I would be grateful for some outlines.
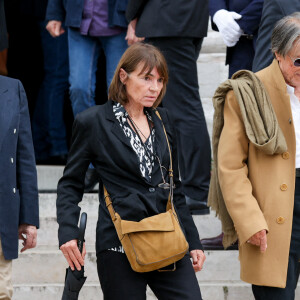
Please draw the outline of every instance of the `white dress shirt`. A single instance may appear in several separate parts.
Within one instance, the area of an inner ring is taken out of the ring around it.
[[[293,122],[295,131],[296,143],[296,168],[300,168],[300,100],[294,93],[294,88],[288,85],[287,86],[287,91],[290,97],[291,108],[292,112]]]

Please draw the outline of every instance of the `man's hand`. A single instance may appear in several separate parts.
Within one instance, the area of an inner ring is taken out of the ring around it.
[[[36,246],[37,236],[37,231],[36,226],[25,224],[21,224],[18,229],[19,239],[23,240],[23,247],[21,250],[21,252],[23,252],[28,249],[33,248]]]
[[[267,239],[266,230],[261,230],[252,236],[247,242],[253,245],[259,246],[260,248],[260,250],[263,254],[266,251],[267,247]]]
[[[243,33],[243,31],[235,20],[238,20],[242,18],[240,14],[222,9],[216,12],[213,17],[213,21],[217,26],[225,44],[226,44],[227,47],[234,47]]]
[[[135,35],[135,31],[137,20],[136,18],[129,23],[127,31],[127,36],[126,34],[125,41],[126,39],[129,46],[137,42],[140,42],[144,40],[146,38],[140,38]]]
[[[61,21],[57,21],[53,20],[54,21],[49,21],[47,25],[46,24],[46,28],[52,37],[58,37],[64,33],[65,31],[62,27],[62,23]]]
[[[195,272],[201,271],[203,267],[204,262],[206,258],[206,257],[203,251],[201,250],[192,250],[191,252],[190,250],[190,255],[193,261],[193,267]]]
[[[74,271],[75,267],[79,271],[81,270],[81,266],[84,266],[84,260],[86,253],[85,243],[83,244],[83,248],[82,255],[80,252],[77,245],[77,240],[75,239],[63,244],[60,248],[60,249],[65,257],[71,269]]]

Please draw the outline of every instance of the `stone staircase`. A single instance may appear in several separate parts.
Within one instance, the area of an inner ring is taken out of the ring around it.
[[[40,196],[40,228],[38,232],[38,244],[36,248],[29,250],[22,254],[13,263],[14,300],[60,300],[62,295],[65,272],[67,264],[63,256],[58,248],[56,215],[55,208],[57,180],[62,176],[63,167],[38,166],[38,177]],[[239,280],[239,270],[238,251],[206,251],[207,258],[203,270],[197,273],[197,278],[202,292],[203,300],[253,300],[250,285]],[[224,64],[225,58],[225,48],[218,33],[209,30],[208,36],[205,40],[198,61],[198,73],[201,98],[210,134],[212,130],[213,109],[211,99],[217,86],[223,81],[227,79],[228,69]],[[86,243],[87,253],[85,265],[87,280],[80,294],[79,299],[90,300],[103,299],[98,279],[96,267],[95,242],[95,232],[98,209],[98,200],[97,193],[85,194],[81,206],[82,210],[88,213],[88,219],[86,233]],[[214,236],[220,233],[222,227],[212,211],[210,215],[202,216],[194,216],[194,220],[198,229],[201,238]],[[149,289],[147,293],[149,300],[157,299]],[[298,288],[296,299],[300,299],[300,288]],[[136,300],[134,299],[123,299],[127,300]]]
[[[19,256],[18,260],[14,261],[13,268],[14,296],[14,300],[59,300],[62,294],[65,271],[67,264],[63,256],[58,248],[56,214],[55,207],[56,193],[40,193],[40,228],[38,232],[38,246],[34,249],[29,250]],[[208,300],[247,300],[253,299],[250,285],[242,282],[239,278],[239,270],[238,251],[206,251],[207,258],[203,270],[197,274],[198,281],[202,291],[203,299]],[[83,199],[80,204],[81,210],[87,212],[88,218],[86,233],[86,244],[87,252],[85,266],[87,280],[83,288],[79,298],[87,300],[102,299],[102,295],[98,279],[96,266],[95,243],[95,231],[97,219],[98,203],[98,197],[96,192],[89,194],[85,194]],[[220,223],[212,211],[210,215],[200,216],[194,216],[194,220],[201,237],[209,237],[217,235],[221,229]],[[47,174],[47,167],[38,167],[40,174]],[[149,289],[147,299],[152,300],[157,299]],[[298,287],[296,299],[300,299],[300,290]],[[61,172],[63,168],[57,167]],[[123,299],[126,300],[136,300],[134,299]]]
[[[18,260],[14,261],[13,271],[14,293],[14,299],[32,300],[39,299],[55,300],[59,298],[62,292],[65,272],[67,265],[65,259],[58,248],[57,233],[58,226],[56,222],[55,209],[56,193],[40,193],[40,228],[38,232],[38,246],[34,249],[29,250],[19,256]],[[197,275],[205,299],[224,299],[225,294],[237,293],[238,289],[244,289],[248,286],[239,281],[239,267],[237,257],[237,251],[209,251],[207,254],[207,260],[203,271]],[[101,291],[99,285],[96,267],[95,244],[95,231],[97,219],[98,198],[96,193],[85,194],[81,206],[82,210],[88,213],[88,219],[86,233],[86,242],[87,252],[85,268],[88,279],[80,295],[80,299],[100,299]],[[210,215],[194,217],[197,226],[201,237],[217,235],[220,231],[220,224],[212,212]],[[156,299],[149,289],[149,299]],[[47,172],[46,166],[43,171]],[[237,298],[227,298],[230,299],[239,299]]]

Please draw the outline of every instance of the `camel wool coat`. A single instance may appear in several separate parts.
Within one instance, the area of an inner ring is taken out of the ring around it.
[[[270,155],[265,154],[250,143],[246,135],[239,106],[233,91],[228,92],[225,102],[224,111],[224,126],[220,138],[218,150],[218,171],[221,190],[229,213],[233,221],[240,242],[239,255],[241,270],[241,279],[252,284],[284,288],[286,283],[293,215],[295,180],[295,162],[296,144],[290,100],[285,82],[277,61],[275,59],[271,65],[256,74],[263,83],[270,97],[280,127],[286,140],[288,150],[282,154]],[[246,242],[254,234],[262,229],[267,229],[267,249],[265,253],[261,253],[259,248]]]

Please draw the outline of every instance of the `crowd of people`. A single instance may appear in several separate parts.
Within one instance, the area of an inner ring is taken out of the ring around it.
[[[145,299],[147,284],[159,299],[203,299],[194,273],[202,270],[205,259],[204,249],[239,249],[242,280],[251,283],[255,299],[294,300],[300,269],[300,13],[300,2],[295,0],[190,0],[151,0],[13,0],[0,0],[0,73],[0,117],[0,168],[6,175],[0,177],[0,299],[12,299],[11,260],[18,257],[18,238],[23,240],[23,251],[35,247],[39,224],[36,164],[66,165],[57,190],[57,213],[59,246],[72,270],[80,270],[84,263],[85,247],[82,255],[77,248],[79,208],[84,192],[91,192],[99,182],[99,220],[97,225],[96,246],[98,276],[105,299]],[[142,233],[149,231],[147,219],[163,217],[169,212],[174,215],[189,246],[184,257],[161,269],[143,273],[134,271],[128,261],[129,256],[114,221],[120,218],[138,226]],[[211,144],[201,101],[198,79],[197,61],[211,16],[212,29],[219,31],[226,47],[226,62],[229,66],[228,80],[220,84],[212,100],[215,110]],[[209,215],[210,207],[217,212],[222,224],[222,233],[215,237],[200,240],[192,215]],[[34,52],[20,47],[21,43],[27,43],[33,38]],[[24,20],[33,28],[31,37],[25,36]],[[27,75],[25,69],[30,61],[32,68]],[[112,202],[107,203],[107,192]]]

